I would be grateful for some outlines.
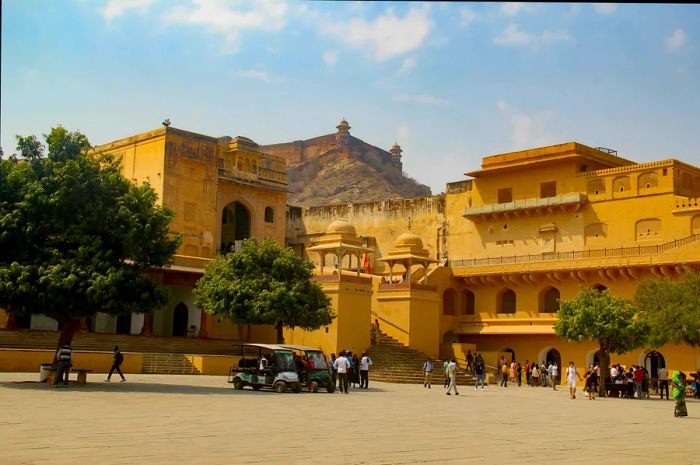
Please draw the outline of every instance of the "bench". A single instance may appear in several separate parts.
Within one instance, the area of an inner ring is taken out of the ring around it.
[[[86,384],[87,380],[87,373],[94,371],[90,369],[75,368],[71,368],[69,374],[77,373],[77,384]],[[45,368],[48,372],[47,383],[49,384],[53,384],[54,379],[56,372],[56,368]]]

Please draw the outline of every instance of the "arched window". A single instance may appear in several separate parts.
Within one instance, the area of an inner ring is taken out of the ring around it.
[[[443,315],[456,315],[456,295],[457,295],[455,290],[450,288],[445,290],[443,294]]]
[[[465,289],[464,294],[464,304],[465,302],[464,310],[464,314],[469,315],[475,315],[475,296],[473,292]]]
[[[498,313],[505,314],[512,314],[516,312],[516,295],[514,291],[510,289],[506,289],[501,293],[499,297],[498,308]]]
[[[271,207],[266,207],[264,213],[264,221],[267,223],[274,223],[274,209]]]
[[[554,313],[558,312],[559,308],[560,291],[556,288],[551,287],[543,291],[541,295],[540,304],[540,313]]]

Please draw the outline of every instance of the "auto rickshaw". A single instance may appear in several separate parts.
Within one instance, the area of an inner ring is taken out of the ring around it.
[[[301,391],[301,387],[294,363],[292,350],[278,345],[270,344],[260,344],[246,343],[233,346],[240,350],[241,357],[236,366],[230,368],[228,382],[233,384],[234,389],[240,390],[249,385],[256,391],[262,388],[269,388],[279,393],[285,392],[287,388],[297,393]]]
[[[325,388],[329,394],[335,392],[336,387],[326,358],[322,350],[316,348],[298,345],[282,344],[282,347],[293,350],[296,355],[304,356],[308,364],[306,368],[299,375],[301,385],[305,386],[312,392],[318,392],[319,388]]]

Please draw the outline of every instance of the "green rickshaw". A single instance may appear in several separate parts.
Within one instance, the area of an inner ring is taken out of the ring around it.
[[[233,384],[234,389],[240,390],[249,385],[256,391],[262,388],[269,388],[279,393],[285,392],[287,388],[297,393],[301,391],[301,386],[295,367],[292,350],[278,345],[270,344],[238,344],[234,346],[240,348],[241,357],[236,366],[230,368],[228,382]]]
[[[307,389],[313,392],[318,392],[319,388],[325,388],[329,394],[335,392],[336,387],[325,355],[322,350],[311,347],[298,345],[282,344],[283,347],[294,351],[296,355],[304,357],[305,367],[299,375],[301,385],[307,387]]]

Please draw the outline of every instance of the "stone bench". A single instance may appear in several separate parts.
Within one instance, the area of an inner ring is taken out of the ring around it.
[[[87,380],[87,374],[94,371],[90,369],[74,368],[70,368],[69,375],[73,373],[77,373],[77,384],[86,384]],[[53,384],[54,378],[57,370],[54,368],[45,368],[48,372],[47,383],[49,384]]]

